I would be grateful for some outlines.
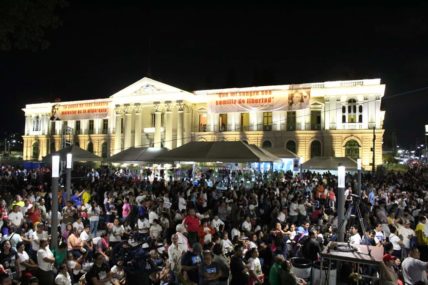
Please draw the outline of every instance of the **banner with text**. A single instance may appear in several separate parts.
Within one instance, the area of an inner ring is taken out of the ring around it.
[[[226,92],[222,92],[210,95],[210,99],[208,102],[208,112],[215,113],[242,112],[263,111],[263,112],[280,111],[293,111],[308,108],[310,99],[310,89],[298,89],[294,90],[264,90],[248,91]]]
[[[108,109],[109,101],[91,101],[93,102],[71,103],[59,103],[52,106],[51,117],[52,120],[74,120],[93,119],[104,118],[108,116]]]

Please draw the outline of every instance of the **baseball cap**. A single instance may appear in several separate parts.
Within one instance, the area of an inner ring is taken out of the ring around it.
[[[384,262],[394,260],[397,258],[394,256],[389,254],[385,254],[383,257],[383,260]]]

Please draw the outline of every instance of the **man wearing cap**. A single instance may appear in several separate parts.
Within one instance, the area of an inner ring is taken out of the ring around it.
[[[380,263],[380,280],[381,280],[380,284],[383,285],[396,285],[398,280],[398,276],[393,266],[394,266],[396,258],[395,256],[389,254],[385,254],[383,257],[383,262]]]

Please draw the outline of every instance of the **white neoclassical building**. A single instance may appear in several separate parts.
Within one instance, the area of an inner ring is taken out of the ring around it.
[[[75,144],[104,158],[128,148],[145,146],[175,148],[190,141],[241,140],[264,147],[285,148],[294,152],[305,161],[314,156],[329,156],[361,158],[363,167],[370,168],[374,149],[376,166],[382,163],[383,124],[385,112],[381,110],[381,100],[384,95],[385,86],[380,79],[337,81],[315,83],[204,90],[189,92],[148,78],[144,78],[105,99],[98,99],[79,101],[27,104],[23,110],[25,114],[24,160],[39,160],[51,152],[58,150],[67,144]]]

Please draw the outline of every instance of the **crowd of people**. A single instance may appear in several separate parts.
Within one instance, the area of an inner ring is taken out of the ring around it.
[[[0,284],[62,285],[77,284],[97,285],[102,284],[208,284],[213,285],[240,284],[309,284],[311,280],[293,271],[293,261],[299,259],[314,264],[319,261],[323,248],[331,242],[337,242],[338,228],[343,225],[337,221],[337,177],[329,173],[319,174],[308,172],[295,174],[287,173],[256,174],[250,187],[240,179],[239,174],[224,170],[214,181],[211,170],[203,174],[197,181],[192,181],[191,174],[185,179],[164,179],[163,175],[150,179],[138,172],[120,171],[106,167],[95,170],[81,166],[75,168],[72,186],[72,196],[68,198],[63,186],[59,190],[59,244],[51,244],[51,180],[49,168],[25,170],[10,166],[2,166],[0,170]],[[401,173],[364,174],[359,194],[356,175],[347,174],[345,194],[347,215],[345,240],[352,245],[360,244],[381,247],[384,252],[383,261],[377,266],[356,267],[351,264],[343,264],[338,278],[351,285],[358,277],[369,276],[374,278],[359,278],[360,284],[427,284],[428,254],[427,191],[423,165]],[[227,188],[215,189],[220,181],[227,181]],[[364,226],[360,224],[356,206],[361,210]]]

